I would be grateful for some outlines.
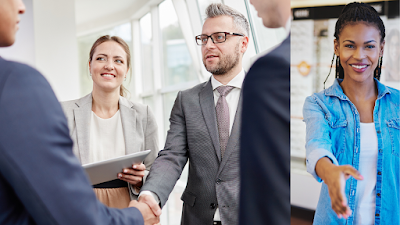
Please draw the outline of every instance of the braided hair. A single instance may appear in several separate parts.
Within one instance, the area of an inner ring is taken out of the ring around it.
[[[381,44],[384,40],[385,36],[385,27],[382,20],[379,15],[377,11],[371,6],[367,4],[363,3],[354,2],[348,4],[343,8],[342,12],[337,21],[335,26],[335,30],[334,37],[339,41],[339,36],[344,27],[349,24],[357,22],[365,22],[376,27],[379,30],[381,39]],[[342,66],[341,66],[339,57],[336,57],[336,78],[344,79],[344,71]],[[374,71],[374,78],[380,79],[382,63],[382,57],[380,57],[378,64]]]

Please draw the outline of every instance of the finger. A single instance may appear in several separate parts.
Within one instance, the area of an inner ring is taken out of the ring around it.
[[[352,176],[356,179],[359,180],[363,180],[363,176],[360,174],[358,170],[357,170],[353,167],[349,165],[347,165],[343,167],[345,168],[343,172],[345,173],[345,178],[347,179],[350,177],[348,176]]]
[[[122,172],[126,175],[130,175],[144,177],[145,173],[144,170],[142,171],[130,169],[126,168],[128,169],[124,169]]]
[[[118,176],[119,179],[126,181],[130,183],[134,182],[135,183],[141,182],[142,181],[142,177],[138,176],[127,175],[122,173],[119,173]]]
[[[143,163],[139,164],[136,164],[132,165],[132,167],[134,170],[138,170],[143,171],[147,168],[146,167]]]

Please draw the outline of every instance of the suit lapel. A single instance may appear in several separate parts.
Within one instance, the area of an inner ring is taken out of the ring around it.
[[[242,102],[242,92],[240,95],[238,104],[233,125],[231,131],[225,152],[221,164],[219,168],[219,172],[217,173],[220,173],[222,169],[225,165],[229,159],[230,155],[234,152],[237,151],[238,146],[240,137],[241,120]]]
[[[125,99],[121,97],[120,98],[119,102],[120,112],[121,118],[124,135],[125,143],[125,150],[126,154],[130,154],[135,152],[134,150],[139,148],[135,148],[135,143],[140,143],[144,142],[144,140],[140,141],[133,138],[134,137],[138,135],[134,135],[134,133],[136,129],[136,111],[133,109],[131,104]]]
[[[200,105],[205,122],[211,138],[213,144],[217,155],[220,162],[221,160],[220,146],[217,125],[215,108],[213,93],[211,82],[210,79],[205,85],[201,92],[199,93]]]
[[[90,135],[90,124],[92,108],[92,95],[90,94],[81,99],[75,104],[79,107],[74,109],[74,114],[76,126],[77,133],[78,151],[82,164],[87,164],[89,157]]]

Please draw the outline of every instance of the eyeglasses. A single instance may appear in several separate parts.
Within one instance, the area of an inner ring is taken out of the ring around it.
[[[212,38],[211,39],[214,44],[218,43],[222,43],[226,41],[226,35],[244,36],[243,34],[227,32],[217,32],[210,35],[209,36],[204,34],[202,35],[197,35],[195,38],[197,45],[206,45],[208,41],[208,38]]]

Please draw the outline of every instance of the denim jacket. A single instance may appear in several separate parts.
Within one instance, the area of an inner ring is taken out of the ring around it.
[[[303,109],[303,115],[306,126],[306,133],[307,171],[315,177],[319,183],[323,181],[315,173],[315,166],[318,160],[324,157],[330,158],[335,165],[352,165],[357,171],[359,167],[360,131],[360,116],[355,106],[344,93],[340,85],[341,79],[337,79],[333,85],[325,90],[307,97]],[[378,147],[376,195],[375,224],[400,224],[399,208],[400,198],[400,188],[399,184],[400,174],[400,155],[399,151],[400,133],[400,99],[399,90],[387,87],[375,79],[378,91],[378,95],[373,112],[373,116],[378,142]],[[327,186],[323,182],[313,224],[341,224],[352,225],[356,208],[355,198],[357,189],[357,180],[351,177],[346,181],[345,192],[349,206],[353,213],[348,219],[339,219],[331,207],[331,202]]]

